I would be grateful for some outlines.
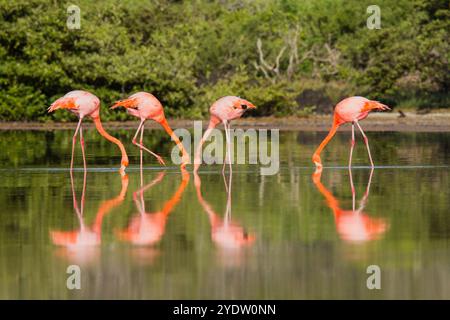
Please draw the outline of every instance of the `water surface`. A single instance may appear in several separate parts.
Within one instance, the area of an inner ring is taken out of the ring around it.
[[[325,133],[280,132],[280,172],[272,176],[261,176],[257,165],[235,165],[231,181],[222,177],[220,165],[202,167],[197,180],[192,173],[183,176],[177,167],[160,168],[151,156],[144,155],[145,166],[141,176],[139,168],[139,153],[130,142],[133,131],[111,132],[126,142],[132,165],[123,179],[116,171],[120,160],[118,150],[89,129],[85,135],[89,171],[83,176],[81,154],[77,146],[76,167],[72,180],[69,170],[72,131],[18,131],[0,132],[0,299],[188,299],[347,299],[414,299],[425,298],[450,299],[450,242],[449,133],[368,133],[376,166],[371,176],[364,144],[357,140],[352,178],[356,194],[353,202],[349,173],[346,167],[349,149],[349,132],[339,133],[322,155],[325,166],[321,177],[314,176],[310,156]],[[171,141],[160,131],[146,131],[145,144],[170,162]],[[81,290],[67,290],[67,266],[76,264],[81,268]],[[382,271],[381,290],[367,290],[368,265],[378,265]],[[85,193],[82,201],[84,180]]]

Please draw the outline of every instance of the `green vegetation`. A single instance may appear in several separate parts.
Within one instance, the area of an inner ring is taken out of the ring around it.
[[[201,117],[206,113],[211,102],[223,95],[240,95],[252,101],[259,107],[255,115],[282,115],[329,111],[333,104],[345,96],[357,94],[381,100],[392,106],[431,107],[449,107],[449,6],[447,0],[380,0],[376,3],[381,9],[381,29],[367,29],[366,20],[371,15],[365,11],[374,1],[344,0],[300,0],[160,1],[57,1],[40,0],[16,1],[0,0],[0,120],[68,120],[74,117],[63,111],[48,116],[45,109],[54,99],[73,89],[84,89],[95,93],[103,102],[103,118],[107,120],[125,120],[128,116],[123,112],[110,112],[105,106],[136,91],[150,91],[162,101],[170,117]],[[66,24],[68,18],[67,7],[71,4],[79,5],[81,12],[81,28],[70,30]]]

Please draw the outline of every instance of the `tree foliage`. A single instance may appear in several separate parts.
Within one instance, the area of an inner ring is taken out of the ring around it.
[[[123,120],[129,117],[122,112],[110,112],[107,107],[115,100],[137,91],[150,91],[161,100],[169,116],[196,118],[203,116],[215,99],[225,95],[240,95],[249,99],[259,106],[256,115],[275,115],[298,114],[315,107],[319,111],[329,110],[315,102],[325,97],[331,106],[345,96],[357,94],[386,101],[393,106],[399,105],[417,107],[448,107],[449,77],[449,4],[443,0],[379,0],[378,4],[381,10],[381,29],[370,30],[366,26],[368,1],[346,0],[294,0],[168,1],[129,1],[107,0],[98,2],[84,0],[72,1],[81,9],[81,28],[71,30],[66,26],[68,2],[56,0],[25,0],[14,1],[0,0],[0,120],[68,120],[72,117],[67,113],[46,114],[46,107],[56,98],[73,89],[87,89],[100,97],[103,103],[102,116],[110,120]],[[306,91],[314,93],[314,99],[304,99]]]

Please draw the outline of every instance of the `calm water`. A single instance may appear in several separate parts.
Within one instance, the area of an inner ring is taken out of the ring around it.
[[[450,133],[368,133],[377,167],[373,172],[368,196],[364,197],[371,173],[368,167],[356,167],[352,173],[356,196],[353,202],[349,174],[345,168],[349,149],[349,132],[340,132],[323,154],[325,168],[321,177],[314,176],[310,155],[326,133],[280,132],[280,173],[273,176],[261,176],[256,165],[235,165],[231,182],[221,176],[220,166],[203,166],[198,180],[191,174],[182,176],[177,167],[159,168],[154,159],[146,155],[141,187],[138,151],[127,142],[132,167],[124,179],[111,167],[118,167],[120,156],[115,148],[88,129],[85,135],[89,170],[85,176],[85,194],[82,200],[84,175],[80,169],[73,174],[74,201],[69,170],[72,131],[42,132],[0,132],[0,215],[0,299],[63,299],[102,298],[173,299],[275,299],[354,298],[360,299],[425,298],[450,299],[450,187]],[[169,161],[171,142],[161,131],[147,131],[145,144]],[[81,290],[66,289],[67,267],[74,264],[81,267]],[[367,290],[368,265],[378,265],[381,269],[381,290]],[[364,145],[358,140],[353,163],[364,166],[368,163]],[[129,141],[134,132],[119,131],[111,133]],[[81,168],[80,152],[77,146],[76,167]]]

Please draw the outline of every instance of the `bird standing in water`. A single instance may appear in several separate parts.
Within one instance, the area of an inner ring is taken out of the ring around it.
[[[157,158],[160,164],[165,165],[164,160],[157,154],[148,149],[143,145],[142,136],[144,128],[144,123],[147,119],[151,119],[159,123],[171,137],[174,142],[176,143],[182,154],[182,169],[190,162],[189,156],[179,139],[171,129],[165,117],[163,107],[159,100],[156,97],[149,93],[143,92],[139,92],[130,96],[129,98],[115,102],[111,109],[114,109],[121,106],[125,107],[128,113],[140,119],[141,121],[135,135],[132,140],[132,143],[137,146],[142,150],[144,150]],[[141,131],[141,139],[139,143],[136,140],[137,136]]]
[[[352,136],[349,163],[349,167],[351,167],[353,150],[355,143],[355,124],[356,124],[364,139],[367,149],[372,169],[374,166],[369,146],[368,139],[358,121],[365,119],[372,110],[390,110],[389,107],[376,101],[372,101],[362,97],[355,96],[347,98],[338,103],[334,111],[334,114],[332,127],[326,137],[322,142],[314,153],[312,159],[318,170],[322,170],[322,164],[320,156],[320,153],[333,137],[337,130],[342,124],[350,122],[352,123]]]
[[[89,92],[80,90],[70,92],[58,99],[48,108],[48,112],[52,112],[59,109],[67,109],[78,116],[79,121],[74,134],[72,142],[71,170],[73,169],[74,149],[78,132],[80,135],[80,141],[83,158],[84,169],[86,169],[86,163],[83,134],[82,129],[82,121],[84,117],[89,116],[92,118],[99,133],[108,140],[118,146],[122,154],[120,171],[122,175],[129,163],[126,151],[122,143],[118,139],[113,137],[106,132],[103,127],[100,118],[100,102],[99,98]]]
[[[253,104],[246,100],[235,96],[225,96],[214,102],[210,108],[210,113],[211,115],[209,125],[202,138],[196,151],[194,163],[194,172],[197,172],[201,162],[200,153],[201,155],[202,146],[206,139],[208,138],[212,131],[218,124],[223,123],[225,130],[227,147],[226,151],[231,172],[231,150],[230,121],[240,118],[244,114],[246,110],[257,108]],[[224,160],[223,172],[225,167],[225,162]]]

